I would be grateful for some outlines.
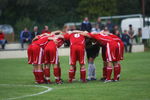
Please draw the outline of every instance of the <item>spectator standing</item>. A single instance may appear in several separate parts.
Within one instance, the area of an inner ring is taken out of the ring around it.
[[[2,49],[5,49],[5,45],[7,42],[5,39],[4,32],[3,34],[2,30],[0,30],[0,43],[2,47]]]
[[[124,29],[124,33],[122,34],[122,38],[121,38],[124,44],[125,50],[125,52],[131,52],[132,50],[132,44],[130,42],[131,37],[126,29],[125,31]],[[129,49],[128,51],[128,47],[129,45]]]
[[[119,29],[118,25],[114,25],[112,32],[112,33],[116,35],[116,31],[119,31]]]
[[[45,33],[51,34],[50,33],[52,32],[48,29],[50,28],[46,25],[45,24],[43,31],[42,29],[42,34]]]
[[[92,30],[90,31],[95,32],[100,32],[102,30],[99,28],[99,24],[95,24],[97,25],[93,25]]]
[[[20,36],[21,44],[22,50],[24,47],[24,43],[31,43],[31,35],[30,31],[26,28],[24,28],[23,32],[22,30]]]
[[[113,23],[109,20],[108,19],[106,26],[107,27],[108,27],[109,32],[113,33],[111,32],[113,32],[113,27],[114,27]]]
[[[102,30],[104,29],[104,25],[102,24],[101,19],[102,18],[98,17],[96,25],[97,23],[99,25],[99,29]]]
[[[115,33],[116,37],[117,35],[121,40],[122,36],[122,35],[120,31],[118,30],[116,30]]]
[[[81,29],[82,31],[86,31],[91,32],[92,26],[90,22],[89,21],[88,17],[85,17],[84,20],[81,25]]]
[[[40,35],[40,34],[38,30],[38,26],[34,26],[33,31],[31,34],[31,41],[35,36]]]

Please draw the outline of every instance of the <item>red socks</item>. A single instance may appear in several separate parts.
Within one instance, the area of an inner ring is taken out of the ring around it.
[[[113,67],[108,66],[106,69],[107,73],[106,74],[106,80],[111,80],[112,68]]]
[[[114,80],[117,80],[117,78],[119,74],[119,68],[117,64],[115,67],[114,65]]]
[[[107,68],[108,67],[103,67],[103,78],[106,78]]]
[[[70,69],[69,72],[69,81],[71,84],[74,77],[74,69]]]
[[[35,79],[35,80],[38,84],[40,80],[39,79],[37,70],[33,70],[33,72]]]
[[[121,71],[121,64],[118,64],[118,75],[117,79],[119,80]]]
[[[80,79],[83,81],[81,82],[86,82],[86,69],[85,68],[81,68],[80,71]]]
[[[42,70],[37,70],[38,79],[39,79],[38,83],[40,84],[45,82],[44,79],[44,75]]]
[[[74,72],[73,79],[75,79],[76,69],[76,67],[74,67]]]
[[[59,76],[61,79],[61,69],[62,68],[58,67],[59,71]]]
[[[45,78],[48,83],[50,83],[50,68],[44,68],[44,72]]]
[[[56,83],[58,83],[60,80],[60,68],[58,67],[54,67],[54,74]]]

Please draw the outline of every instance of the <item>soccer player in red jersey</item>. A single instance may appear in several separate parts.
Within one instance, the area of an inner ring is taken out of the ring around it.
[[[105,32],[103,32],[113,38],[113,41],[114,39],[117,43],[119,48],[117,52],[116,50],[117,54],[116,52],[117,56],[116,54],[117,60],[118,61],[113,63],[114,65],[114,79],[112,80],[117,81],[118,81],[120,77],[121,67],[120,60],[123,60],[124,56],[123,58],[124,52],[124,45],[121,39],[117,36],[111,33],[110,34],[108,30],[105,30]]]
[[[52,82],[50,80],[50,65],[53,65],[54,74],[55,78],[55,82],[58,84],[62,84],[61,77],[61,71],[59,59],[58,54],[58,49],[63,43],[64,42],[63,39],[58,39],[56,36],[58,35],[53,35],[47,39],[49,39],[49,41],[44,50],[45,57],[44,55],[45,61],[45,66],[44,68],[45,78],[48,82],[48,83]]]
[[[46,34],[41,34],[43,35],[39,35],[34,38],[32,44],[29,45],[27,53],[28,53],[28,64],[32,64],[34,68],[33,69],[33,73],[35,77],[36,82],[40,84],[43,83],[45,83],[44,78],[44,76],[42,68],[42,64],[44,63],[43,60],[44,62],[43,57],[43,50],[45,46],[48,42],[48,35]]]
[[[118,47],[117,42],[113,40],[110,36],[107,35],[102,32],[101,32],[97,34],[96,34],[85,32],[80,31],[76,31],[74,32],[78,32],[83,35],[89,37],[96,39],[100,44],[102,47],[102,57],[104,62],[104,66],[103,69],[105,69],[107,73],[104,73],[104,78],[105,78],[104,82],[111,82],[112,66],[112,62],[117,61],[116,52],[116,51]]]
[[[74,79],[75,73],[76,62],[79,61],[80,67],[80,78],[83,83],[86,82],[86,75],[85,60],[85,37],[83,35],[76,33],[67,33],[62,36],[65,40],[69,40],[70,42],[70,66],[71,64],[69,71],[69,78],[68,82],[72,83],[73,79]]]
[[[44,49],[46,45],[48,42],[48,37],[51,35],[49,34],[46,33],[39,35],[35,37],[32,41],[32,42],[29,46],[27,51],[28,57],[28,64],[32,64],[34,68],[33,69],[33,73],[35,77],[36,82],[40,84],[45,83],[44,78],[44,74],[42,69],[42,65],[44,62]]]

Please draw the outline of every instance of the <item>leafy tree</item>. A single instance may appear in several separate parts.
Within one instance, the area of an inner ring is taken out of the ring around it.
[[[117,5],[118,13],[116,14],[121,15],[132,14],[136,14],[139,13],[137,14],[141,13],[141,5],[140,1],[142,0],[117,0]]]
[[[108,16],[115,15],[117,11],[116,6],[116,0],[81,0],[77,9],[77,10],[80,14],[82,18],[83,17],[87,16],[91,18],[97,18],[99,16]]]

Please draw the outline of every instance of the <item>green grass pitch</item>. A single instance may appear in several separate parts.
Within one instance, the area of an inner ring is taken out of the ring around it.
[[[99,81],[102,75],[102,61],[101,57],[96,58],[95,62],[96,66],[97,81],[93,81],[86,83],[82,83],[78,81],[79,79],[79,66],[77,66],[77,70],[76,77],[77,81],[71,84],[67,83],[68,77],[68,71],[69,67],[68,62],[68,57],[64,56],[60,58],[61,65],[62,69],[62,79],[64,80],[64,84],[60,85],[54,84],[47,84],[37,85],[40,86],[45,86],[53,88],[53,90],[43,94],[35,96],[21,98],[16,100],[150,100],[150,51],[146,51],[148,52],[138,53],[129,53],[125,54],[125,60],[121,62],[122,66],[121,80],[118,82],[104,83]],[[32,66],[27,64],[27,59],[0,59],[0,100],[7,100],[11,98],[14,98],[27,95],[35,94],[46,90],[47,89],[41,87],[27,86],[22,86],[25,85],[35,85],[34,82],[34,78],[32,72]],[[51,69],[51,80],[54,81],[54,77]]]

